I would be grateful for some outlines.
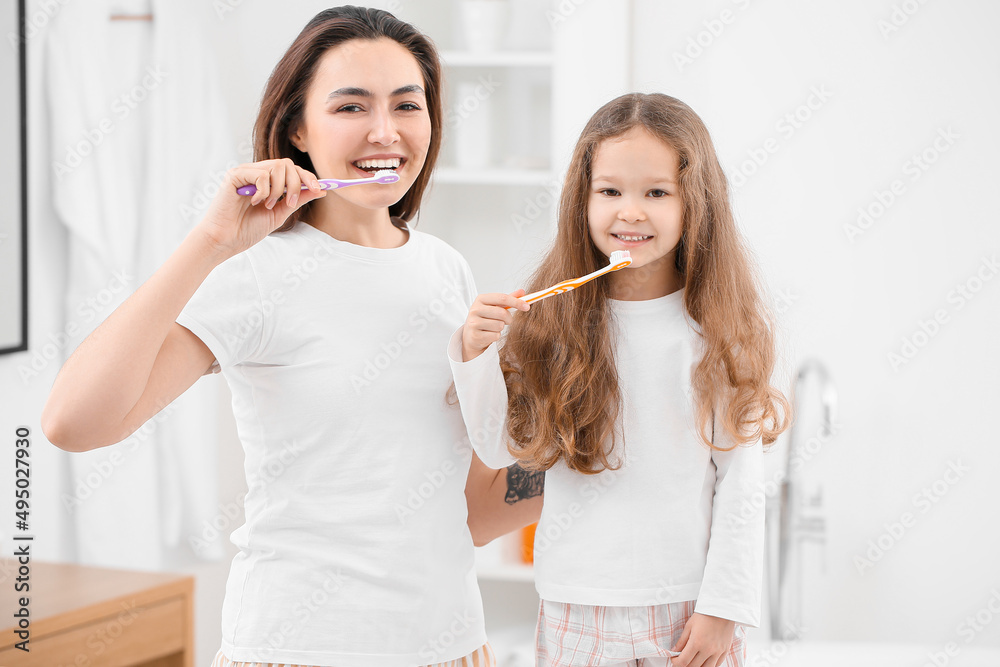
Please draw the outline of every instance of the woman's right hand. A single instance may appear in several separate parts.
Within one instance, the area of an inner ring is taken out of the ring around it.
[[[499,339],[505,326],[511,323],[513,315],[507,308],[515,308],[522,311],[528,311],[531,305],[518,298],[525,295],[524,289],[519,289],[510,294],[498,293],[479,294],[471,307],[462,334],[462,343],[463,361],[467,362],[477,357],[490,345]]]
[[[213,250],[227,258],[240,253],[254,245],[283,224],[292,212],[312,200],[326,196],[327,191],[321,190],[314,174],[297,166],[289,157],[243,164],[228,170],[222,183],[205,216],[198,226]],[[252,196],[237,195],[237,188],[253,184],[258,191]],[[302,183],[309,185],[309,189],[301,190]],[[285,190],[288,194],[281,199]]]

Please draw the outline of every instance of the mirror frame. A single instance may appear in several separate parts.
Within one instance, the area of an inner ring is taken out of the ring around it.
[[[17,0],[18,43],[19,109],[20,179],[21,200],[20,221],[20,254],[21,260],[20,283],[20,318],[20,341],[10,346],[0,347],[0,354],[4,354],[24,351],[28,350],[28,246],[27,159],[26,84],[26,41],[25,18],[25,0]]]

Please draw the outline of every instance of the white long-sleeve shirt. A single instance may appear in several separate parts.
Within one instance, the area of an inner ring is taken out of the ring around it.
[[[761,442],[739,446],[727,452],[713,451],[699,441],[695,428],[690,376],[700,348],[696,325],[685,315],[682,290],[646,301],[610,301],[622,404],[619,445],[612,454],[624,462],[621,469],[588,476],[571,470],[561,460],[546,473],[543,509],[535,535],[535,583],[542,600],[600,606],[648,606],[697,599],[695,611],[755,627],[759,625],[763,568],[764,512],[747,510],[749,499],[762,488],[763,467]],[[476,453],[488,466],[499,469],[516,462],[507,450],[505,429],[507,398],[496,342],[470,362],[462,362],[461,329],[450,339],[449,356],[463,415]],[[726,449],[732,445],[717,419],[713,443]]]

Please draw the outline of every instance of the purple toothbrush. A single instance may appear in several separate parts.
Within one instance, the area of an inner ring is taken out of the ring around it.
[[[320,190],[331,190],[353,185],[373,183],[386,184],[397,182],[400,176],[391,170],[382,170],[375,172],[370,178],[350,179],[319,179]],[[251,184],[237,188],[237,194],[243,196],[253,196],[257,191],[256,186]],[[304,184],[300,188],[307,191],[308,186]],[[287,193],[287,189],[282,192]]]

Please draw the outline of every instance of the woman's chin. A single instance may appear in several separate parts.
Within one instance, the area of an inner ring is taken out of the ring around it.
[[[385,208],[398,202],[406,194],[406,189],[397,187],[399,183],[391,184],[367,184],[351,186],[340,191],[334,190],[329,191],[325,199],[333,203],[336,199],[348,204],[367,209]]]

